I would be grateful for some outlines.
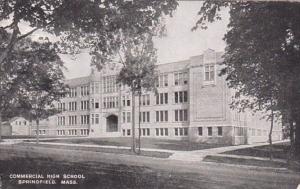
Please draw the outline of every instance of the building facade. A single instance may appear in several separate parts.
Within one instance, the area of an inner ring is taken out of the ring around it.
[[[136,129],[137,134],[140,132],[142,137],[152,137],[174,139],[185,139],[193,141],[204,142],[234,144],[243,144],[247,143],[267,141],[270,124],[266,121],[261,119],[261,115],[257,114],[253,115],[250,111],[241,113],[231,109],[229,105],[232,99],[233,92],[228,88],[224,76],[217,75],[221,71],[222,53],[209,49],[201,55],[191,57],[187,60],[165,64],[158,65],[157,69],[159,73],[157,85],[158,95],[151,92],[145,93],[141,96],[141,101],[140,114],[138,111],[138,98],[136,98],[136,110],[135,115],[140,115],[141,122],[141,130]],[[120,86],[116,81],[119,67],[109,65],[100,72],[92,71],[91,75],[66,81],[70,88],[69,94],[65,97],[57,104],[57,108],[61,109],[62,113],[51,117],[49,123],[47,134],[61,136],[118,137],[130,137],[132,134],[131,125],[132,119],[132,97],[129,89],[125,86]],[[281,128],[278,123],[273,130],[273,139],[277,140],[281,139]],[[139,116],[135,116],[136,128],[138,127]]]

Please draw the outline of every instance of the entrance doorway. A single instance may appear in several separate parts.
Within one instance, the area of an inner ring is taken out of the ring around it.
[[[117,132],[118,130],[118,117],[115,115],[111,115],[106,118],[106,123],[107,127],[106,128],[107,132]]]

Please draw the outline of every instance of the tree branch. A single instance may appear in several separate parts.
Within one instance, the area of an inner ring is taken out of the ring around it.
[[[27,37],[39,29],[41,28],[38,27],[34,29],[25,34],[22,35],[17,38],[18,41]]]

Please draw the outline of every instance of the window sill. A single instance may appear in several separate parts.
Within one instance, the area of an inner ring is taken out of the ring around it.
[[[216,84],[216,82],[214,81],[203,81],[203,86],[215,86]]]

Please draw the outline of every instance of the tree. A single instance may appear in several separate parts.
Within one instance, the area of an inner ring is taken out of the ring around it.
[[[244,100],[236,102],[235,106],[239,105],[243,108],[247,108],[263,110],[270,113],[268,115],[272,120],[273,113],[276,113],[276,117],[284,115],[290,120],[296,123],[296,136],[295,145],[296,153],[300,155],[300,84],[299,86],[300,76],[299,74],[300,68],[299,60],[300,56],[300,30],[299,26],[300,12],[300,3],[276,2],[221,2],[205,1],[199,13],[200,17],[194,29],[200,26],[205,29],[207,21],[212,22],[222,17],[218,12],[223,7],[229,7],[230,18],[229,29],[224,38],[227,44],[224,60],[225,68],[221,74],[227,74],[227,79],[230,87],[236,89],[236,97],[243,96],[251,97],[251,100]]]
[[[28,62],[21,72],[17,75],[26,81],[20,84],[20,90],[18,94],[19,108],[21,110],[20,114],[27,118],[31,121],[34,120],[36,121],[37,143],[39,142],[39,121],[46,118],[59,112],[55,107],[53,103],[59,101],[62,96],[66,93],[66,89],[67,87],[64,83],[64,77],[62,69],[63,67],[63,63],[60,58],[52,47],[50,42],[45,42],[41,43],[35,42],[29,40],[27,41],[30,52],[23,52]]]
[[[58,101],[66,91],[66,86],[63,81],[64,77],[62,69],[63,67],[63,63],[55,50],[51,42],[47,41],[36,42],[29,39],[24,41],[24,46],[19,48],[23,50],[18,51],[18,55],[22,54],[23,65],[21,70],[15,75],[23,82],[18,83],[19,89],[17,93],[17,100],[19,105],[18,108],[18,113],[31,121],[35,119],[37,127],[37,144],[39,141],[39,121],[59,112],[54,106],[53,102]]]
[[[135,31],[140,34],[148,33],[159,24],[163,15],[170,15],[177,6],[177,2],[174,0],[153,1],[143,0],[128,2],[117,0],[106,1],[94,0],[32,0],[28,1],[18,0],[4,0],[0,2],[0,20],[1,24],[0,31],[0,90],[0,125],[3,112],[11,106],[15,96],[19,89],[16,83],[20,82],[17,74],[21,70],[23,65],[21,63],[24,59],[17,54],[18,45],[22,45],[22,41],[30,36],[39,30],[59,37],[59,40],[53,46],[56,52],[73,54],[78,53],[84,48],[88,48],[92,56],[93,64],[99,68],[105,63],[109,62],[111,57],[120,46],[118,37],[122,31],[130,29]],[[31,30],[23,32],[20,25],[28,24]],[[0,137],[1,135],[1,124],[0,126]]]
[[[152,38],[153,36],[149,34],[141,36],[138,38],[133,38],[129,36],[134,34],[132,33],[128,33],[128,36],[124,36],[122,40],[122,51],[119,55],[120,60],[122,64],[122,67],[117,79],[118,82],[129,87],[132,94],[132,149],[136,154],[136,147],[135,124],[135,106],[136,96],[138,96],[139,116],[139,131],[138,136],[139,146],[138,144],[139,149],[138,153],[140,153],[141,142],[140,139],[141,132],[140,123],[140,116],[141,96],[143,92],[149,91],[153,91],[157,88],[155,88],[156,73],[155,69],[156,57],[156,49],[154,48]]]
[[[122,30],[131,28],[141,33],[146,33],[161,22],[161,15],[169,15],[177,6],[177,2],[173,0],[150,1],[144,0],[137,0],[130,2],[115,0],[106,1],[96,0],[32,0],[28,1],[18,0],[4,0],[0,2],[0,20],[3,25],[0,29],[0,35],[4,36],[11,31],[11,37],[6,42],[1,51],[0,58],[0,64],[4,61],[17,43],[21,40],[31,35],[38,30],[61,37],[59,43],[62,51],[68,53],[75,53],[84,48],[90,48],[92,55],[96,58],[106,62],[106,57],[112,53],[119,45],[115,40],[115,34]],[[25,22],[33,29],[22,34],[19,25]]]

